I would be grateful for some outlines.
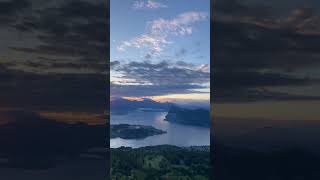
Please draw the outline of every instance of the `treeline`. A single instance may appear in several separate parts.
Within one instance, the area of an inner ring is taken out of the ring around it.
[[[111,178],[114,180],[142,180],[146,179],[163,180],[171,179],[174,180],[208,180],[210,173],[210,152],[206,151],[193,150],[176,147],[174,146],[163,145],[161,146],[153,146],[135,149],[129,148],[125,148],[111,149]]]

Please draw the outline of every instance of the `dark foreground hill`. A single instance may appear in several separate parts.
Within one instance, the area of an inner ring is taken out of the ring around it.
[[[299,149],[294,148],[290,149],[285,149],[277,151],[270,151],[266,152],[256,151],[240,148],[232,148],[217,144],[212,157],[213,165],[214,163],[212,174],[215,179],[249,180],[319,180],[320,178],[319,165],[320,157],[315,154]]]
[[[320,130],[320,122],[314,120],[310,121],[306,120],[292,120],[248,119],[239,119],[217,118],[214,124],[214,131],[211,135],[211,144],[215,144],[214,155],[212,161],[214,163],[213,174],[215,174],[217,180],[221,179],[244,180],[320,180],[319,164],[320,158],[320,145],[319,140]]]
[[[1,118],[5,124],[0,125],[0,157],[3,161],[0,161],[0,166],[3,167],[22,168],[27,169],[46,169],[51,167],[55,167],[58,162],[79,158],[93,148],[102,148],[100,152],[95,151],[95,157],[106,159],[106,150],[105,152],[107,132],[106,131],[107,127],[103,125],[94,125],[94,126],[81,123],[70,124],[56,121],[42,117],[36,113],[20,111],[10,111],[8,112],[1,112]]]

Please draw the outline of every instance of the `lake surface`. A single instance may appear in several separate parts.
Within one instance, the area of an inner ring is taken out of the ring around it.
[[[159,129],[167,131],[167,133],[159,135],[151,136],[144,139],[138,139],[130,140],[119,138],[115,138],[110,140],[110,148],[117,148],[122,146],[135,148],[147,146],[161,145],[165,144],[185,147],[192,146],[210,145],[210,128],[193,126],[174,123],[171,123],[167,121],[164,121],[167,112],[153,112],[133,111],[126,115],[115,115],[111,114],[111,124],[120,124],[143,125],[149,125]]]

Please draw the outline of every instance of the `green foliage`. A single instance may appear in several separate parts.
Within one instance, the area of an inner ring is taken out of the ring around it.
[[[135,149],[127,148],[111,149],[111,176],[112,180],[120,180],[124,179],[129,180],[133,179],[136,180],[146,180],[150,179],[157,180],[208,180],[210,172],[210,152],[206,150],[189,148],[181,148],[173,146],[164,145],[162,146],[154,146]]]

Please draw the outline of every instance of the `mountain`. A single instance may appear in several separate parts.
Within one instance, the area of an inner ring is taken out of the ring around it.
[[[120,98],[112,101],[111,100],[111,105],[110,109],[112,113],[121,114],[125,114],[131,111],[141,109],[139,110],[154,111],[167,111],[171,105],[171,103],[163,103],[155,101],[151,99],[145,98],[144,99],[140,101],[134,100],[129,100],[121,98]]]
[[[40,116],[39,114],[33,112],[17,111],[9,111],[7,112],[0,112],[0,116],[6,123],[0,125],[0,158],[7,159],[7,162],[1,162],[0,166],[34,169],[54,167],[61,158],[65,160],[79,157],[82,153],[86,153],[90,148],[105,148],[105,140],[108,134],[106,131],[107,127],[104,125],[88,125],[83,123],[67,124],[69,123],[60,122]]]
[[[205,109],[189,109],[183,108],[176,106],[172,105],[174,106],[171,106],[165,118],[166,121],[177,123],[189,125],[200,126],[206,127],[210,127],[210,111]]]

